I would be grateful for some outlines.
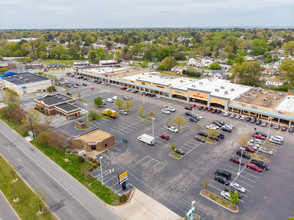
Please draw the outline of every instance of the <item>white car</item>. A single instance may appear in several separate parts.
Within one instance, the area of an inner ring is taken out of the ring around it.
[[[284,142],[284,137],[280,136],[272,136],[269,138],[279,140],[283,142]]]
[[[163,107],[162,112],[166,114],[170,114],[170,111],[164,108]]]
[[[106,101],[112,103],[113,103],[113,99],[109,98],[107,98]]]
[[[240,120],[245,120],[246,118],[246,116],[241,116]]]
[[[220,127],[213,124],[210,125],[207,125],[206,128],[209,129],[216,130]]]
[[[202,119],[203,117],[197,114],[198,115],[194,115],[199,119]]]
[[[258,152],[260,152],[268,155],[273,156],[273,152],[262,147],[260,147],[259,149],[258,147]]]
[[[118,99],[118,96],[113,96],[112,99],[114,100]]]
[[[226,117],[230,115],[230,112],[225,112],[224,115]]]
[[[172,126],[166,126],[166,129],[173,132],[177,133],[178,131],[178,129]]]
[[[248,141],[247,145],[248,144],[249,147],[250,145],[253,149],[257,150],[260,146],[260,145],[256,143],[254,144]]]
[[[283,142],[279,139],[276,139],[272,137],[268,140],[271,142],[277,144],[282,145]]]
[[[166,107],[164,108],[171,112],[175,112],[175,109],[174,108],[169,106],[170,107]]]
[[[250,139],[251,144],[252,143],[256,142],[254,143],[262,144],[262,141],[258,139]]]
[[[233,182],[235,183],[230,183],[230,186],[234,188],[238,191],[242,193],[245,193],[246,191],[246,189],[242,186],[240,184]]]
[[[127,115],[129,113],[125,112],[127,111],[121,110],[118,112],[121,114]]]
[[[229,201],[231,201],[230,193],[225,191],[222,191],[221,193],[221,197]]]

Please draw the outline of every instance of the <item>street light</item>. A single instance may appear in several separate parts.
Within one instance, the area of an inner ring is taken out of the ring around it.
[[[267,136],[269,137],[270,130],[272,121],[272,118],[270,116],[269,119],[270,123],[269,121],[268,135]]]
[[[191,209],[193,209],[196,202],[193,200],[191,203]]]
[[[86,104],[86,110],[87,114],[86,112],[87,116],[87,123],[88,121],[88,113],[87,106],[88,104],[86,102],[85,106]]]
[[[239,162],[239,167],[237,175],[238,177],[240,174],[241,164],[243,152],[243,148],[241,148],[241,160]]]
[[[154,138],[154,122],[155,118],[151,118],[152,120],[152,135]]]
[[[103,157],[102,155],[99,159],[100,164],[101,176],[102,180],[102,184],[103,186],[103,181],[102,168],[102,161]]]

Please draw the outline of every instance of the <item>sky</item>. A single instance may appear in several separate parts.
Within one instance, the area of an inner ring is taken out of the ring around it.
[[[294,0],[82,0],[0,0],[0,29],[49,29],[72,28],[134,28],[157,27],[253,27],[294,27]]]

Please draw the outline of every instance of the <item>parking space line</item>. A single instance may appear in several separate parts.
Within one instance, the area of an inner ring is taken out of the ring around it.
[[[225,191],[223,190],[221,190],[216,187],[212,185],[209,185],[209,187],[211,187],[221,192],[221,191]],[[239,199],[239,201],[244,202],[243,200]],[[217,183],[221,185],[223,185],[217,182],[215,183]],[[243,193],[242,196],[245,196]],[[225,185],[224,187],[226,187]],[[247,197],[247,196],[246,195],[246,197]]]
[[[167,165],[164,164],[159,162],[157,165],[159,164],[162,165],[158,170],[154,170],[154,172],[152,173],[156,174],[157,173]]]
[[[148,156],[146,156],[144,157],[137,162],[135,163],[138,164],[139,163],[146,158],[150,158],[148,160],[152,159]]]
[[[248,183],[243,181],[244,180],[240,180],[238,177],[237,181],[238,179],[238,182],[242,182],[242,183],[247,185],[253,188],[254,186]],[[246,188],[246,190],[247,190],[247,189]]]
[[[146,166],[147,164],[154,160],[155,161],[157,160],[152,159],[148,161],[148,162],[141,166],[142,167]]]

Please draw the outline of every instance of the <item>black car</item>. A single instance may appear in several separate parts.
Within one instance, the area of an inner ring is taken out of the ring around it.
[[[198,122],[198,120],[196,118],[192,117],[191,118],[190,116],[189,121],[194,122]]]
[[[72,93],[71,92],[67,92],[67,95],[72,95]]]
[[[221,114],[223,112],[220,110],[216,110],[217,115],[218,114]]]
[[[185,115],[192,117],[190,116],[194,115],[190,112],[185,112]]]
[[[85,83],[81,84],[84,86],[87,86],[87,84]]]
[[[214,180],[215,178],[215,181],[217,181],[223,184],[228,185],[229,185],[229,181],[225,178],[221,176],[215,176]]]
[[[251,120],[251,118],[250,117],[246,117],[245,120],[246,122],[250,122]]]
[[[250,121],[250,123],[255,123],[256,122],[256,118],[252,118]]]
[[[202,110],[204,107],[203,106],[199,106],[198,109],[198,110]]]
[[[269,170],[270,167],[264,162],[260,160],[253,159],[252,158],[251,163],[254,164],[263,169]]]
[[[220,139],[218,137],[212,136],[207,136],[208,139],[209,137],[209,139],[218,141]]]
[[[211,113],[215,114],[217,110],[216,109],[212,109],[211,112]]]
[[[203,132],[199,132],[198,135],[205,137],[209,136],[206,134],[208,133]]]
[[[194,138],[198,141],[203,142],[205,142],[205,139],[199,136],[195,136]]]
[[[256,123],[256,125],[259,125],[263,122],[261,120],[257,120]]]
[[[235,188],[231,187],[227,186],[229,187],[225,187],[224,191],[225,191],[229,192],[231,189],[231,193],[236,193],[237,192],[239,198],[242,198],[242,193],[238,192]]]
[[[217,122],[221,124],[222,125],[226,124],[224,123],[226,122],[218,120]]]
[[[289,127],[288,132],[293,133],[294,131],[294,127]]]
[[[242,152],[242,150],[240,149],[236,151],[236,155],[241,156],[241,153],[242,155],[242,158],[250,159],[251,158],[249,154],[244,151],[243,150],[243,155]]]
[[[232,175],[229,171],[220,169],[221,170],[216,170],[215,173],[216,176],[222,176],[229,180],[230,180]]]
[[[219,132],[217,135],[218,138],[223,139],[224,139],[225,135],[224,134]]]
[[[192,110],[192,107],[188,106],[185,106],[185,109],[188,110]]]
[[[226,132],[231,133],[231,129],[227,127],[223,127],[220,129]]]

